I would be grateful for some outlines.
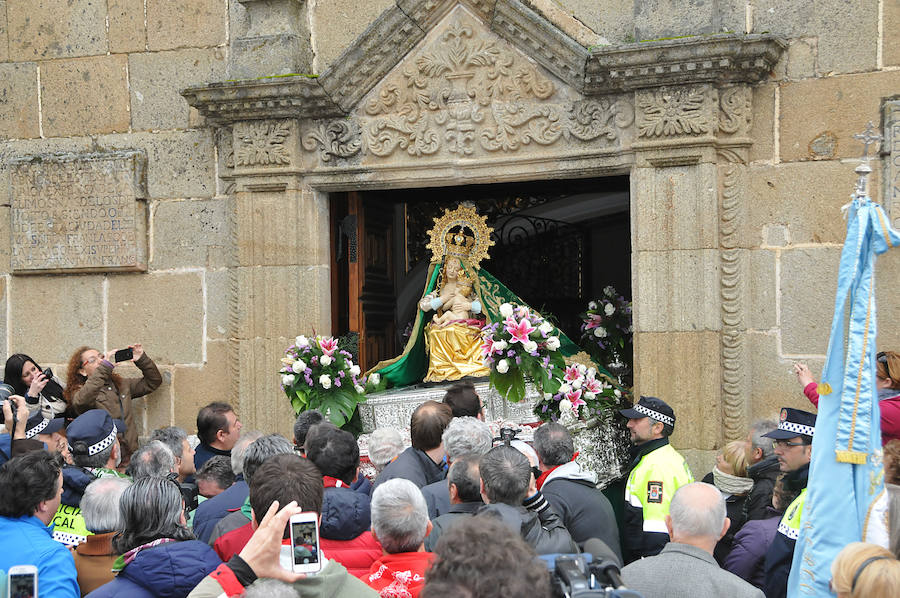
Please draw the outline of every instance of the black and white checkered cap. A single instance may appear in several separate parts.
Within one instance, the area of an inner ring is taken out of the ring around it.
[[[781,409],[779,424],[777,428],[763,435],[765,437],[777,440],[787,440],[801,435],[810,437],[814,436],[816,415],[806,411],[786,407]]]
[[[646,396],[641,396],[638,402],[631,408],[620,410],[620,414],[630,419],[649,417],[655,420],[671,426],[675,425],[675,417],[674,412],[670,406],[659,398]]]
[[[47,434],[51,434],[61,429],[65,426],[65,418],[45,419],[39,409],[27,420],[25,435],[26,439],[31,439],[38,434],[42,433]]]
[[[84,413],[74,420],[68,427],[67,438],[70,452],[74,455],[94,455],[111,446],[115,442],[117,433],[124,433],[125,429],[124,423],[120,420],[114,420],[105,410],[95,409]]]

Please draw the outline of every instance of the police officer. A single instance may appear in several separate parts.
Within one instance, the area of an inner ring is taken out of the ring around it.
[[[814,433],[816,416],[808,412],[790,408],[782,408],[778,428],[762,436],[773,439],[774,451],[779,463],[780,469],[785,474],[782,482],[785,488],[801,492],[786,510],[778,526],[776,535],[766,555],[765,566],[765,584],[764,591],[767,598],[782,598],[786,596],[788,579],[792,563],[794,549],[800,530],[802,513],[805,500],[811,456],[811,445]]]
[[[623,537],[625,563],[647,556],[657,555],[669,539],[665,519],[668,514],[671,500],[677,488],[695,481],[685,460],[669,443],[668,438],[674,430],[675,416],[671,407],[659,398],[641,396],[638,403],[631,408],[619,412],[628,419],[628,427],[633,445],[631,452],[632,460],[625,490]]]

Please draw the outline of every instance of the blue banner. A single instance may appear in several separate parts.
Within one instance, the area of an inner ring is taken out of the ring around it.
[[[876,387],[876,344],[875,257],[900,244],[900,233],[892,228],[881,206],[873,202],[864,194],[856,195],[849,206],[847,233],[841,257],[833,319],[825,365],[819,388],[820,397],[813,444],[808,488],[799,536],[796,544],[788,586],[787,596],[832,596],[829,586],[831,564],[839,551],[850,542],[866,540],[866,530],[887,523],[873,516],[874,506],[884,494],[880,417]]]

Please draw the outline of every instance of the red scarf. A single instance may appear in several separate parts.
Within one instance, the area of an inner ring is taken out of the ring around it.
[[[562,465],[557,465],[545,471],[537,478],[536,482],[536,486],[539,491],[546,480],[546,479],[552,471],[561,466]],[[573,462],[579,454],[579,452],[575,452],[570,462]]]
[[[338,479],[330,476],[323,476],[323,483],[325,488],[340,487],[349,487],[349,485]]]

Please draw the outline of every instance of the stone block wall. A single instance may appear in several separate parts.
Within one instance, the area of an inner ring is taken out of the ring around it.
[[[140,340],[164,371],[165,385],[139,404],[144,412],[142,433],[173,422],[192,430],[197,406],[233,393],[232,367],[267,368],[258,350],[280,352],[269,339],[290,338],[304,325],[325,333],[330,323],[326,194],[306,189],[287,197],[235,191],[222,176],[228,158],[216,152],[216,132],[178,93],[185,87],[227,80],[232,41],[254,31],[246,7],[236,0],[0,0],[0,315],[0,353],[26,352],[61,374],[70,350],[83,343],[107,349]],[[880,126],[883,100],[900,95],[900,10],[897,2],[830,0],[800,3],[793,0],[635,0],[631,1],[557,0],[518,0],[551,19],[572,18],[613,44],[727,32],[769,33],[785,37],[789,48],[768,80],[753,89],[752,144],[742,178],[742,225],[735,235],[746,266],[742,300],[747,307],[743,344],[750,374],[748,416],[769,416],[781,405],[806,406],[790,370],[793,360],[807,360],[816,372],[823,361],[844,224],[839,208],[849,200],[860,145],[851,138],[871,121]],[[707,159],[696,165],[663,167],[633,180],[634,215],[666,231],[667,238],[635,238],[635,285],[650,292],[634,299],[641,340],[636,357],[642,391],[669,398],[686,412],[675,438],[702,471],[725,440],[722,421],[706,418],[711,405],[719,412],[720,368],[704,368],[704,363],[720,361],[721,313],[694,309],[694,305],[716,306],[720,276],[719,189],[696,181],[717,181],[716,164]],[[110,151],[135,148],[146,153],[148,272],[15,276],[10,272],[8,159],[27,154]],[[321,74],[395,1],[297,0],[309,35],[310,72]],[[895,251],[879,260],[879,346],[900,349],[900,300],[893,287],[900,274],[900,256]],[[247,405],[248,424],[289,431],[286,413],[265,406],[278,391],[275,377],[270,388],[239,391],[269,397]],[[257,232],[252,243],[234,242],[233,226]],[[881,163],[873,163],[872,196],[881,197]],[[691,200],[661,206],[646,199],[667,195]],[[235,288],[256,290],[253,298],[234,298]],[[274,216],[271,236],[256,221]],[[890,207],[895,226],[900,225],[900,205]],[[250,303],[256,313],[241,313],[235,306]],[[282,243],[286,238],[316,241]]]
[[[0,230],[0,272],[4,315],[0,333],[1,360],[13,352],[26,352],[64,378],[69,353],[82,344],[106,350],[140,341],[162,370],[165,383],[151,395],[137,401],[142,435],[161,425],[179,424],[193,433],[197,407],[230,394],[225,346],[229,323],[227,268],[233,260],[229,212],[234,201],[218,191],[213,132],[178,93],[187,86],[225,78],[229,24],[228,0],[0,0]],[[148,270],[143,273],[113,273],[28,275],[10,274],[8,159],[30,154],[102,152],[135,148],[146,155]],[[136,368],[126,365],[117,368],[123,376],[138,375]]]

